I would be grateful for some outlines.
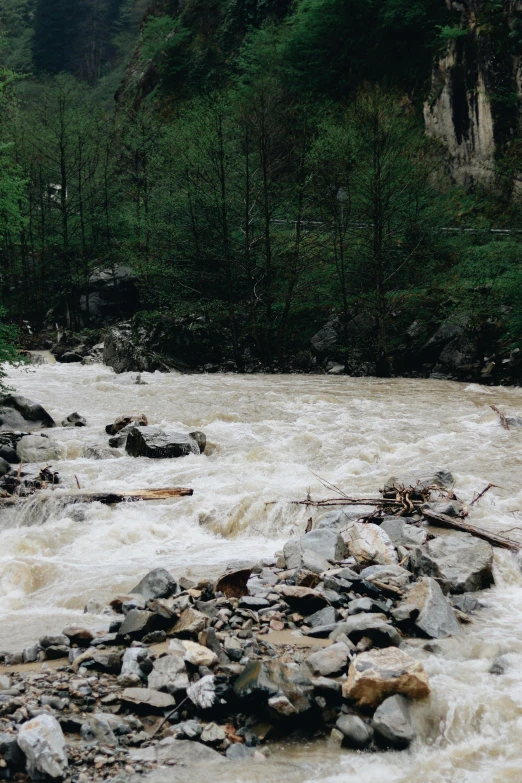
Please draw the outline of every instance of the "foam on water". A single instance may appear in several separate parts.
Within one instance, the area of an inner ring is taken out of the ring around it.
[[[194,487],[194,496],[169,502],[123,504],[112,509],[98,504],[71,507],[55,498],[32,501],[24,512],[4,512],[0,518],[0,649],[19,649],[45,632],[60,631],[65,624],[82,620],[100,628],[107,618],[81,614],[87,599],[106,600],[117,591],[129,589],[150,568],[163,565],[176,575],[215,576],[227,562],[273,555],[288,535],[303,530],[311,513],[316,520],[320,514],[287,502],[304,498],[309,489],[319,497],[326,495],[315,474],[353,494],[374,494],[390,475],[423,475],[431,469],[448,468],[456,475],[458,496],[469,502],[489,481],[497,485],[473,509],[473,523],[521,537],[521,500],[522,430],[504,431],[488,405],[492,402],[512,413],[522,413],[522,390],[490,388],[437,381],[389,380],[291,376],[143,375],[148,385],[135,385],[132,374],[117,375],[102,366],[46,365],[9,371],[12,385],[21,393],[44,405],[58,422],[76,409],[88,419],[88,428],[54,430],[48,434],[62,444],[67,458],[57,465],[66,487],[75,488],[75,474],[86,492],[186,485]],[[438,641],[432,654],[414,649],[430,674],[433,691],[429,706],[415,706],[422,736],[409,752],[367,755],[333,752],[322,745],[277,748],[267,769],[237,769],[236,780],[265,781],[284,775],[290,780],[336,783],[509,783],[522,780],[522,580],[520,563],[511,553],[496,551],[496,587],[484,594],[488,606],[458,638]],[[126,412],[146,412],[150,422],[185,431],[204,429],[210,444],[208,455],[161,461],[127,458],[94,460],[83,458],[84,446],[107,446],[104,425]],[[488,673],[493,658],[506,653],[512,665],[504,676]]]

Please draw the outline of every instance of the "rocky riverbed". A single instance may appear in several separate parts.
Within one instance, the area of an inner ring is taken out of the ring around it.
[[[468,504],[490,481],[498,485],[472,507],[471,522],[517,538],[519,431],[502,429],[488,402],[517,414],[516,390],[488,390],[434,382],[416,383],[293,378],[257,378],[145,375],[138,386],[134,378],[76,364],[15,371],[17,390],[42,404],[59,425],[45,432],[60,451],[52,467],[60,472],[62,493],[91,490],[102,492],[173,485],[194,487],[194,496],[165,503],[65,505],[48,491],[45,502],[30,501],[26,512],[2,516],[0,533],[1,647],[13,658],[4,671],[3,728],[24,754],[19,776],[27,775],[28,743],[18,744],[18,732],[43,710],[61,726],[68,763],[65,777],[152,776],[150,780],[229,780],[231,768],[236,780],[314,780],[355,775],[366,783],[382,780],[470,781],[503,780],[517,768],[517,676],[522,640],[518,638],[520,566],[510,552],[468,549],[466,536],[426,527],[418,517],[379,520],[377,539],[365,540],[376,521],[364,525],[359,518],[333,517],[320,510],[287,502],[322,493],[312,472],[356,495],[374,494],[390,474],[419,473],[430,463],[454,469],[458,495]],[[165,432],[206,433],[206,445],[179,459],[130,456],[124,445],[110,447],[105,427],[121,411],[144,411],[147,425]],[[381,704],[363,704],[347,691],[351,666],[367,665],[367,656],[387,655],[397,649],[411,660],[421,691],[383,695]],[[186,690],[212,676],[221,710],[178,700],[184,692],[150,686],[153,668],[169,657],[188,681]],[[170,573],[172,594],[153,599],[135,591],[145,575],[159,567]],[[102,713],[127,723],[111,723],[117,743],[95,741],[83,724]],[[231,571],[247,580],[248,595],[227,596],[218,586],[220,576]],[[154,690],[176,702],[154,707],[123,694],[127,688]],[[237,695],[236,684],[251,663],[261,667],[254,694]],[[313,670],[315,657],[333,654],[349,656],[335,675]],[[406,729],[396,745],[382,734],[390,709]],[[202,628],[173,631],[187,609],[207,617]],[[121,681],[124,655],[139,655],[139,680]],[[457,555],[458,585],[440,567],[449,555]],[[207,602],[222,602],[223,624],[203,611]],[[177,735],[175,727],[188,721],[196,721],[195,736]],[[79,410],[87,426],[65,426],[70,410]],[[145,623],[136,637],[119,631],[137,618]],[[79,678],[92,690],[70,694],[69,685]],[[392,563],[375,562],[377,540]],[[366,738],[362,754],[351,745],[349,737]],[[317,535],[330,542],[330,550],[316,551]],[[39,462],[22,466],[28,475],[45,465]],[[292,713],[292,699],[308,709]],[[296,606],[305,596],[320,604]],[[477,564],[477,571],[463,572],[462,564]],[[173,613],[162,619],[157,602]],[[164,779],[158,767],[173,764]],[[26,648],[27,663],[15,663]],[[269,724],[272,732],[264,735],[260,724]],[[160,729],[159,724],[174,708],[174,713]]]
[[[152,782],[163,767],[240,761],[265,762],[262,749],[274,739],[292,737],[307,741],[321,737],[334,747],[368,751],[407,748],[418,736],[411,712],[411,702],[430,699],[429,676],[416,656],[419,646],[431,653],[436,649],[429,640],[455,636],[481,606],[482,591],[493,583],[493,550],[489,543],[462,532],[438,538],[416,517],[386,516],[342,510],[329,512],[318,528],[288,541],[275,558],[228,570],[215,581],[176,580],[165,568],[154,569],[126,594],[115,596],[104,609],[110,625],[96,633],[81,625],[65,627],[61,634],[46,635],[19,653],[0,654],[6,674],[0,675],[0,767],[6,777],[64,779],[73,783],[111,778],[122,782],[135,773]],[[442,491],[454,485],[452,475],[442,470],[424,483]],[[491,671],[502,675],[508,663],[499,657]],[[458,514],[455,502],[444,508]]]

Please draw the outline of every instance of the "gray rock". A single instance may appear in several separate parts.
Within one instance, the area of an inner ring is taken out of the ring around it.
[[[201,736],[203,729],[202,724],[196,720],[187,720],[175,726],[176,737],[183,737],[189,740],[197,740]]]
[[[121,700],[146,709],[156,710],[160,711],[165,709],[172,708],[175,704],[174,698],[169,694],[165,693],[149,688],[125,688],[121,695]]]
[[[154,662],[152,670],[149,675],[148,680],[149,687],[157,690],[166,691],[172,694],[175,694],[181,691],[186,691],[189,686],[189,681],[185,663],[183,659],[184,649],[182,654],[168,654],[159,658]]]
[[[205,675],[199,680],[187,688],[187,695],[196,707],[203,710],[210,709],[214,704],[216,700],[216,688],[214,675]]]
[[[68,626],[62,630],[63,636],[67,637],[70,643],[78,646],[79,647],[88,647],[94,638],[94,634],[90,629],[80,626]]]
[[[58,634],[56,635],[47,635],[40,638],[39,643],[42,648],[45,649],[52,646],[70,646],[70,641],[68,637],[63,634]]]
[[[27,760],[26,764],[29,775],[34,778],[40,773],[47,775],[53,779],[66,777],[68,767],[68,762],[65,747],[65,739],[59,723],[54,717],[47,713],[43,713],[21,725],[18,732],[17,742],[20,748],[25,755]]]
[[[352,523],[358,521],[361,517],[366,516],[373,510],[367,506],[355,506],[348,509],[341,509],[333,510],[324,515],[316,524],[316,530],[323,529],[329,529],[334,531],[341,530],[348,527]]]
[[[522,427],[522,417],[509,415],[505,417],[508,425],[513,427],[520,428]]]
[[[363,748],[371,742],[373,735],[372,729],[357,715],[341,715],[336,722],[336,727],[343,735],[343,744],[353,748]]]
[[[24,663],[29,663],[37,661],[39,653],[41,649],[39,644],[35,644],[37,645],[28,646],[24,648],[22,655]]]
[[[348,648],[345,644],[340,642],[327,647],[323,648],[309,656],[306,660],[306,664],[313,674],[323,677],[335,676],[346,672],[348,664],[351,658]]]
[[[226,738],[226,734],[224,730],[218,724],[211,722],[205,726],[201,735],[201,741],[210,744],[216,744],[222,742]]]
[[[403,748],[409,746],[416,737],[416,732],[411,719],[410,706],[408,699],[401,695],[394,695],[384,700],[382,704],[378,707],[373,717],[372,724],[376,733],[385,743],[397,748]]]
[[[318,611],[306,618],[306,624],[313,628],[333,624],[337,621],[337,613],[334,607],[326,607]]]
[[[73,351],[66,351],[66,352],[56,357],[57,361],[61,363],[81,363],[84,357],[80,354]]]
[[[156,629],[159,618],[157,614],[145,610],[133,609],[127,613],[118,633],[120,637],[129,636],[133,639],[140,639],[149,632]]]
[[[285,563],[287,569],[305,569],[313,573],[320,574],[329,569],[330,565],[328,561],[320,555],[311,550],[303,549],[301,539],[293,539],[285,543],[283,551]]]
[[[347,618],[345,622],[338,623],[330,638],[335,641],[340,635],[345,634],[355,645],[364,637],[368,637],[373,643],[377,647],[383,648],[393,646],[398,646],[402,640],[401,636],[393,626],[389,624],[385,615],[361,613]]]
[[[424,544],[427,539],[427,531],[422,527],[418,527],[412,524],[408,524],[404,518],[394,517],[385,517],[381,523],[381,527],[388,535],[395,547],[402,546],[410,548]]]
[[[490,586],[493,582],[493,550],[490,544],[467,533],[456,533],[437,538],[413,550],[410,560],[410,564],[415,573],[433,577],[438,581],[445,593],[461,593],[480,590]]]
[[[376,613],[380,614],[384,613],[388,613],[388,608],[383,602],[375,600],[369,597],[362,597],[351,601],[350,601],[346,608],[348,613],[350,616],[362,613]]]
[[[414,623],[417,628],[431,638],[443,638],[460,632],[460,625],[449,602],[445,597],[438,583],[433,578],[423,577],[413,585],[402,603],[404,605],[414,605],[416,612]]]
[[[158,427],[147,426],[149,427],[135,427],[130,430],[125,447],[128,454],[134,457],[144,457],[160,459],[181,457],[190,454],[201,454],[198,442],[189,435],[171,431],[167,432]]]
[[[114,747],[118,744],[116,738],[108,720],[100,716],[93,716],[83,723],[80,731],[82,739],[89,743],[95,743]]]
[[[471,614],[485,607],[485,604],[478,600],[476,596],[470,593],[465,593],[451,598],[451,603],[454,607],[467,614]]]
[[[176,582],[170,573],[165,568],[156,568],[145,576],[130,592],[140,594],[147,600],[168,597],[176,593],[177,587]]]
[[[83,427],[87,426],[87,422],[85,418],[75,411],[65,418],[62,422],[62,427]]]
[[[496,658],[491,665],[489,669],[489,673],[496,675],[501,675],[505,674],[512,664],[512,663],[509,659],[508,655],[501,655]]]
[[[189,432],[189,436],[195,440],[199,447],[200,454],[205,452],[205,450],[207,441],[205,433],[198,431],[194,431],[190,433]]]
[[[6,675],[0,675],[0,692],[2,691],[9,690],[11,687],[11,682],[10,678]]]
[[[287,716],[307,711],[311,705],[310,697],[313,687],[309,678],[303,671],[276,660],[249,662],[234,684],[235,695],[240,699],[254,698],[256,702],[260,699],[264,701],[281,715]]]
[[[131,762],[148,762],[192,768],[196,765],[211,761],[224,764],[228,763],[226,759],[216,751],[201,743],[188,740],[180,740],[168,737],[157,744],[143,749],[129,751]],[[169,773],[172,777],[172,769]]]
[[[122,659],[122,665],[120,674],[123,676],[130,675],[135,675],[141,679],[151,672],[152,668],[152,662],[150,658],[150,654],[148,648],[138,647],[131,647],[126,650]],[[162,690],[155,685],[151,684],[151,687]]]
[[[0,754],[6,763],[8,768],[11,772],[21,770],[25,763],[25,757],[18,744],[16,735],[5,732],[6,733],[0,733]]]
[[[11,470],[11,464],[6,460],[2,457],[0,455],[0,477],[2,477],[9,473]]]
[[[327,560],[338,562],[344,559],[346,547],[341,536],[333,531],[326,529],[317,529],[311,531],[300,538],[303,549],[308,549],[313,551]]]
[[[12,410],[17,412],[20,416],[22,420],[22,427],[18,426],[18,422],[15,426],[7,426],[6,429],[29,429],[52,428],[57,426],[53,419],[41,405],[25,398],[22,395],[10,394],[3,397],[1,401],[0,416],[0,430],[4,424],[6,420],[6,411]],[[27,427],[27,422],[34,426]]]

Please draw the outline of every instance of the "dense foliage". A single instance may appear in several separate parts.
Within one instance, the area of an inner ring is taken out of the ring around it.
[[[503,317],[505,342],[514,347],[520,337],[521,259],[517,234],[492,237],[490,227],[519,227],[519,194],[513,186],[522,147],[514,137],[498,154],[496,186],[488,191],[457,190],[445,175],[444,150],[425,137],[420,110],[428,87],[433,58],[446,41],[462,35],[452,11],[438,0],[247,0],[165,0],[152,3],[115,109],[107,100],[107,88],[114,85],[145,3],[136,0],[0,1],[0,17],[9,34],[4,60],[33,75],[19,84],[19,106],[3,114],[0,141],[0,214],[2,299],[13,321],[28,320],[37,329],[57,322],[74,329],[91,326],[96,312],[90,297],[93,281],[102,271],[130,265],[139,277],[144,311],[140,321],[148,325],[187,315],[199,324],[215,324],[224,353],[242,367],[249,356],[268,364],[307,348],[310,336],[333,314],[340,316],[347,352],[353,341],[349,325],[357,318],[362,325],[360,346],[377,372],[388,373],[390,350],[419,313],[436,322],[458,309],[482,320]]]

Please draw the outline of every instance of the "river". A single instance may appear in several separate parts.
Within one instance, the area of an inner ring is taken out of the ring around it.
[[[42,404],[58,422],[75,410],[85,416],[89,425],[81,429],[56,429],[49,434],[63,445],[64,459],[56,464],[65,486],[92,491],[178,486],[193,486],[194,496],[168,502],[123,504],[112,509],[95,503],[80,510],[50,502],[47,514],[41,505],[30,513],[4,513],[0,520],[0,649],[19,650],[45,632],[57,632],[72,622],[89,622],[94,628],[107,625],[107,617],[82,614],[87,599],[108,600],[115,592],[127,590],[152,567],[165,566],[176,576],[198,577],[218,574],[227,563],[272,555],[291,534],[304,531],[309,512],[288,502],[304,498],[309,490],[318,497],[326,496],[317,475],[353,494],[374,494],[390,475],[422,475],[432,469],[448,468],[455,474],[457,495],[468,502],[490,482],[496,484],[472,510],[472,522],[515,536],[522,533],[522,430],[503,431],[489,403],[512,413],[522,413],[522,389],[493,388],[431,380],[386,380],[320,376],[143,374],[146,385],[135,385],[135,374],[116,375],[106,367],[46,364],[9,370],[9,381],[19,392]],[[508,783],[522,780],[522,570],[514,555],[496,551],[496,586],[483,595],[487,606],[457,638],[436,642],[434,652],[416,651],[430,675],[433,692],[429,707],[416,707],[421,733],[410,751],[382,754],[334,753],[321,744],[275,750],[265,772],[239,774],[235,780],[270,780],[284,774],[288,780],[338,783]],[[151,422],[186,431],[203,429],[211,446],[206,455],[161,461],[124,457],[98,460],[83,457],[84,446],[107,446],[105,425],[127,411],[145,413]],[[512,665],[503,677],[487,673],[493,658],[506,653]]]

